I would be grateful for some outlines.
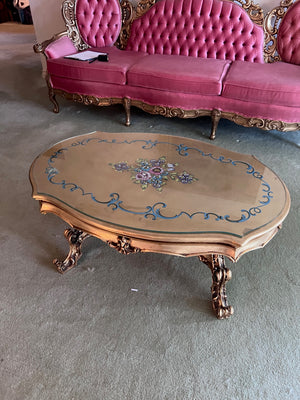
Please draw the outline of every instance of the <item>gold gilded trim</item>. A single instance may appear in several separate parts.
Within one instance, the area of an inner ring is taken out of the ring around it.
[[[62,274],[66,272],[76,266],[78,260],[82,254],[81,250],[82,244],[84,240],[91,236],[87,233],[80,230],[74,228],[70,228],[65,230],[64,235],[67,240],[69,244],[69,253],[64,261],[60,261],[54,258],[53,263],[57,268],[58,272]]]
[[[228,305],[225,284],[232,278],[232,274],[230,269],[226,268],[225,263],[225,257],[221,255],[212,254],[207,256],[200,255],[199,260],[207,265],[211,269],[212,275],[212,284],[211,288],[212,298],[212,306],[216,313],[218,319],[223,319],[228,318],[235,312],[232,306]]]
[[[284,132],[294,131],[300,129],[300,123],[290,123],[277,120],[264,119],[260,118],[246,117],[235,113],[223,112],[217,109],[211,110],[198,109],[192,110],[186,110],[179,108],[174,108],[157,105],[150,105],[141,101],[131,100],[131,105],[139,108],[148,113],[164,116],[169,118],[176,117],[185,119],[192,118],[197,118],[203,116],[212,116],[212,128],[210,138],[214,141],[219,120],[223,118],[230,120],[241,126],[248,127],[255,127],[264,130],[276,130]]]
[[[66,36],[67,36],[67,31],[63,31],[63,32],[53,35],[52,38],[49,39],[42,42],[43,43],[38,43],[34,44],[33,49],[35,53],[42,53],[47,59],[47,56],[45,52],[45,50],[49,44],[53,43],[54,42],[61,37]]]
[[[239,125],[246,127],[255,127],[264,130],[277,130],[283,132],[295,131],[300,129],[300,123],[290,123],[277,120],[264,119],[260,118],[248,118],[238,114],[225,112],[222,112],[221,117],[232,121]]]
[[[34,191],[32,197],[40,202],[40,212],[43,214],[51,213],[56,215],[72,227],[76,227],[81,231],[98,238],[105,242],[111,242],[118,243],[118,236],[124,236],[131,239],[131,246],[140,249],[141,252],[154,252],[164,254],[175,255],[183,257],[189,257],[203,255],[217,254],[225,256],[233,262],[237,262],[242,255],[259,248],[263,248],[276,234],[283,220],[278,221],[278,225],[266,233],[263,233],[247,242],[239,243],[234,241],[226,242],[226,237],[219,238],[218,242],[206,240],[193,242],[189,241],[181,241],[182,237],[177,237],[175,241],[170,241],[166,235],[158,236],[154,241],[153,237],[147,237],[135,238],[131,236],[133,232],[123,230],[111,230],[111,228],[106,226],[97,226],[82,218],[50,202],[47,196],[38,194]],[[285,210],[286,214],[290,207],[290,198],[288,194]],[[34,189],[34,182],[30,174],[31,180]]]
[[[101,98],[89,95],[87,95],[76,93],[72,93],[66,92],[60,89],[53,89],[53,95],[59,95],[64,98],[68,100],[70,100],[86,105],[107,106],[113,105],[116,104],[122,104],[124,99],[120,98]]]
[[[290,7],[297,1],[293,0],[282,0],[279,6],[270,11],[266,16],[264,21],[265,41],[264,54],[265,52],[265,62],[270,63],[282,60],[277,50],[277,36],[280,24],[283,18],[287,12]]]
[[[136,9],[136,18],[138,18],[147,12],[157,1],[158,0],[142,0],[137,4]]]
[[[52,103],[54,107],[53,106],[53,111],[54,113],[58,113],[59,111],[59,105],[56,99],[55,92],[51,84],[50,77],[48,72],[46,72],[46,77],[45,77],[48,89],[48,92],[49,98]]]
[[[251,20],[256,24],[260,26],[263,26],[264,17],[264,13],[262,8],[258,4],[254,4],[252,0],[229,0],[235,3],[238,3],[248,14]]]
[[[221,116],[219,110],[206,110],[202,109],[186,110],[179,108],[168,107],[159,105],[151,105],[144,102],[135,100],[131,100],[131,105],[139,108],[148,113],[152,114],[159,115],[169,118],[177,117],[182,119],[197,118],[203,116],[211,116],[212,120],[212,125],[210,137],[211,141],[215,139],[217,126]],[[128,127],[130,124],[130,113],[128,119],[128,110],[126,110],[127,122],[129,119],[129,124],[125,123]]]
[[[127,237],[123,236],[118,236],[117,241],[118,242],[108,241],[107,240],[108,245],[113,248],[115,249],[120,253],[126,255],[132,254],[133,253],[137,253],[141,251],[140,249],[131,245],[131,239]]]
[[[120,3],[121,10],[122,16],[122,24],[119,36],[116,42],[116,46],[121,49],[125,49],[127,42],[129,38],[130,34],[131,25],[134,19],[135,13],[134,7],[133,7],[132,3],[128,0],[122,0]]]
[[[215,140],[217,127],[220,119],[224,118],[234,122],[239,125],[246,127],[255,127],[264,130],[277,130],[283,132],[287,132],[300,130],[300,122],[290,123],[281,121],[251,117],[246,117],[235,113],[225,112],[216,109],[212,110],[199,109],[187,110],[180,108],[176,108],[157,105],[153,105],[137,100],[132,100],[128,98],[101,98],[93,96],[66,92],[60,89],[53,89],[48,79],[49,98],[54,105],[54,112],[59,112],[59,106],[55,97],[57,94],[66,99],[86,105],[107,106],[119,104],[123,104],[126,115],[126,120],[125,125],[130,127],[130,110],[132,105],[150,114],[163,116],[169,118],[175,117],[184,119],[197,118],[203,116],[211,116],[212,120],[212,125],[210,137],[211,140]]]
[[[177,117],[186,119],[189,118],[196,118],[202,116],[210,116],[212,112],[211,110],[204,110],[200,109],[190,110],[186,110],[179,108],[168,107],[159,105],[151,105],[144,102],[135,100],[131,100],[131,105],[139,108],[148,113],[153,114],[160,115],[169,118]]]
[[[116,44],[120,49],[125,49],[127,42],[129,38],[132,24],[134,20],[140,17],[148,11],[156,2],[156,0],[143,0],[139,2],[135,7],[130,0],[121,0],[120,4],[122,15],[122,25],[119,37]]]
[[[79,30],[77,24],[75,11],[76,9],[76,0],[64,0],[62,4],[62,15],[67,29],[67,33],[70,38],[71,39],[78,50],[84,50],[90,47],[83,41],[83,40],[80,35]]]

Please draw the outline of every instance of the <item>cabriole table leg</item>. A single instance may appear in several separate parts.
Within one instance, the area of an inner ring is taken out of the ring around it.
[[[56,265],[58,272],[63,273],[71,269],[76,265],[78,260],[82,255],[81,251],[81,247],[84,240],[90,236],[89,234],[74,228],[70,228],[65,230],[64,235],[68,241],[70,247],[68,255],[64,261],[60,261],[57,259],[53,259],[53,264]]]
[[[200,255],[199,257],[200,261],[204,263],[211,269],[212,275],[212,284],[211,288],[212,296],[212,304],[213,308],[216,312],[218,319],[223,319],[228,318],[234,313],[233,307],[228,305],[227,300],[226,290],[225,286],[226,282],[230,280],[232,275],[230,269],[226,268],[225,264],[225,260],[224,256],[212,254],[213,255],[204,256]]]

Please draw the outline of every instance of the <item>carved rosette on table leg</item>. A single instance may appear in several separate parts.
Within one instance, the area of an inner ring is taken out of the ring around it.
[[[62,274],[76,266],[78,259],[82,256],[81,248],[83,241],[90,236],[89,234],[74,228],[70,228],[65,230],[64,235],[68,241],[70,247],[68,255],[64,261],[60,261],[56,259],[53,260],[53,264],[56,265],[58,272],[62,273]]]
[[[213,255],[205,256],[200,255],[199,260],[207,265],[211,269],[212,273],[212,284],[211,288],[212,296],[212,304],[213,308],[216,312],[218,319],[223,319],[228,318],[234,313],[233,307],[228,305],[227,300],[226,290],[225,286],[226,282],[230,280],[232,275],[230,270],[225,266],[225,260],[224,256],[212,254]]]
[[[119,252],[122,254],[128,255],[129,254],[140,252],[141,250],[138,248],[131,246],[131,239],[127,237],[123,236],[118,236],[117,241],[118,242],[108,241],[107,240],[108,245],[113,248],[114,248]]]

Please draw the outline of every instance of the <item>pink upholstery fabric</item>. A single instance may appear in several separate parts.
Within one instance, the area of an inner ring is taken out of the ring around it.
[[[291,107],[300,107],[300,72],[299,67],[291,64],[279,62],[261,65],[236,61],[232,65],[224,81],[224,87],[222,96],[233,99],[247,101],[251,103],[260,103],[273,104]]]
[[[298,1],[290,8],[281,22],[278,32],[277,41],[277,46],[278,52],[281,57],[282,61],[294,64],[300,65],[300,1]]]
[[[230,65],[230,61],[197,58],[191,57],[171,55],[149,55],[139,61],[128,70],[128,84],[132,86],[139,86],[149,88],[186,93],[194,93],[210,95],[220,95],[222,88],[222,80],[226,73]]]
[[[50,43],[45,50],[45,52],[48,58],[57,58],[72,54],[77,52],[77,50],[70,38],[66,36],[62,36],[62,37],[58,39],[54,42]]]
[[[100,62],[96,61],[92,63],[85,61],[79,61],[71,59],[66,59],[62,58],[47,60],[48,74],[60,77],[92,82],[112,83],[113,84],[125,85],[127,81],[126,75],[129,68],[137,61],[146,56],[144,53],[128,52],[119,50],[115,46],[111,47],[96,48],[92,50],[103,52],[107,52],[109,56],[109,62]]]
[[[76,80],[67,78],[55,76],[51,76],[50,78],[52,86],[56,89],[60,89],[70,93],[82,94],[83,95],[94,96],[100,98],[120,98],[121,99],[126,96],[127,86],[123,85],[114,84],[99,82]]]
[[[112,45],[118,37],[121,27],[121,10],[118,0],[77,0],[76,5],[76,14],[77,24],[82,38],[90,47],[100,47]]]
[[[264,36],[263,29],[253,23],[245,11],[238,5],[228,1],[212,0],[160,0],[143,16],[133,22],[130,36],[127,46],[127,50],[142,51],[152,54],[183,55],[196,57],[247,61],[263,63],[263,48]]]

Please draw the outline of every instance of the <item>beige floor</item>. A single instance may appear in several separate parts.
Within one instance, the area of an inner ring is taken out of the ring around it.
[[[64,223],[54,216],[40,216],[37,202],[32,200],[28,172],[34,158],[51,145],[68,137],[96,130],[111,132],[126,131],[175,134],[207,141],[210,128],[210,119],[180,120],[148,115],[138,110],[132,110],[132,128],[125,128],[122,107],[99,108],[83,106],[60,100],[61,110],[59,114],[52,113],[45,83],[41,76],[40,57],[31,51],[35,38],[31,27],[14,24],[0,24],[0,185],[1,189],[0,218],[0,292],[0,400],[208,400],[221,398],[225,400],[294,400],[300,399],[299,376],[299,301],[300,179],[300,132],[285,134],[243,128],[226,121],[220,123],[215,144],[233,150],[254,155],[271,168],[284,180],[290,190],[292,201],[291,211],[278,235],[263,249],[246,254],[237,264],[229,264],[234,277],[228,284],[228,299],[235,308],[235,315],[228,321],[218,321],[211,312],[210,291],[211,278],[209,270],[195,258],[188,259],[150,254],[123,256],[95,239],[89,239],[84,246],[84,254],[77,268],[63,276],[59,275],[52,265],[52,259],[66,255],[67,246],[63,237]]]

